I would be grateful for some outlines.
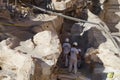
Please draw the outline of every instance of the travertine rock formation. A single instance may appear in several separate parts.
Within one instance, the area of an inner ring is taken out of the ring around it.
[[[84,0],[51,0],[50,2],[46,3],[47,0],[22,0],[23,3],[28,3],[45,9],[58,12],[58,15],[60,11],[61,12],[60,14],[68,15],[74,17],[85,20],[90,21],[89,23],[77,23],[75,22],[56,15],[47,14],[46,12],[39,11],[36,9],[31,9],[32,13],[28,14],[27,18],[20,18],[20,14],[16,13],[14,17],[14,11],[10,16],[10,11],[8,10],[0,10],[0,45],[0,80],[51,80],[51,76],[53,80],[58,78],[56,77],[58,77],[63,80],[64,80],[64,76],[67,78],[74,79],[78,79],[78,80],[82,78],[82,75],[78,73],[79,74],[73,75],[60,75],[56,76],[56,73],[54,76],[53,70],[55,70],[57,61],[61,52],[62,52],[59,38],[60,38],[62,43],[66,37],[70,37],[70,41],[71,45],[74,41],[77,41],[79,46],[77,47],[82,49],[81,55],[82,53],[83,59],[85,55],[85,58],[86,62],[90,63],[90,61],[93,62],[92,67],[95,67],[94,73],[96,71],[96,73],[100,71],[102,73],[115,72],[115,74],[119,74],[120,72],[120,48],[119,50],[120,44],[120,10],[119,5],[120,1],[118,0],[88,0],[90,1]],[[21,5],[19,1],[18,6],[13,5],[17,10],[20,6],[20,9],[27,8],[24,4]],[[93,66],[97,63],[101,63],[103,69],[100,68],[97,72],[96,70],[99,67]],[[13,0],[9,2],[14,4],[14,0]],[[114,40],[115,38],[116,44],[115,43]],[[117,44],[118,45],[116,48],[116,45]],[[87,78],[82,79],[86,79],[87,80]],[[30,6],[29,9],[31,8]]]
[[[104,8],[102,12],[100,17],[101,17],[102,20],[106,23],[109,28],[111,32],[118,32],[119,31],[118,28],[115,28],[119,25],[120,21],[120,6],[119,8],[120,1],[118,0],[107,0],[102,4],[104,5],[103,8]]]
[[[24,52],[29,55],[31,55],[31,56],[36,58],[37,61],[35,61],[35,66],[36,64],[35,71],[36,69],[34,76],[35,78],[38,77],[42,79],[43,80],[49,80],[51,73],[52,75],[52,70],[50,69],[54,68],[54,67],[56,64],[58,58],[61,52],[61,47],[57,34],[50,31],[45,31],[41,32],[35,35],[33,39],[33,42],[30,40],[24,41],[26,42],[22,42],[21,41],[20,46],[19,45],[16,49]],[[37,71],[41,71],[42,72],[37,72]],[[34,44],[32,43],[34,42]],[[38,68],[39,67],[41,68]],[[36,70],[37,69],[39,70]]]
[[[79,37],[81,32],[82,34],[83,29],[82,25],[80,23],[76,23],[72,26],[71,31],[72,36],[73,35],[77,35],[76,36],[78,35]]]
[[[35,17],[31,19],[34,21],[40,22],[41,20],[41,24],[32,28],[33,31],[37,33],[38,32],[42,31],[43,30],[49,30],[54,32],[55,31],[59,34],[61,30],[63,22],[63,18],[58,16],[52,15],[42,14],[40,14]]]
[[[34,80],[49,80],[50,78],[51,73],[52,75],[52,70],[56,64],[58,58],[61,52],[61,46],[58,37],[56,33],[52,33],[51,31],[44,31],[35,35],[32,43],[31,39],[26,41],[20,42],[20,46],[16,47],[14,50],[10,48],[11,46],[11,44],[7,44],[7,40],[3,40],[0,44],[0,66],[2,70],[0,77],[3,78],[5,77],[2,76],[6,76],[5,78],[11,78],[7,80],[13,79],[18,80],[30,80],[31,75],[33,79]],[[17,44],[14,42],[10,42],[14,45]],[[32,62],[32,58],[33,56],[33,60]],[[5,72],[6,70],[6,74]],[[3,80],[2,78],[1,80]]]
[[[53,0],[53,5],[55,10],[61,11],[65,11],[64,10],[74,7],[72,6],[75,5],[77,0],[63,0],[57,1],[59,0]]]
[[[1,69],[0,74],[1,80],[3,80],[7,78],[7,80],[29,80],[30,78],[31,70],[33,69],[31,69],[33,62],[30,56],[24,55],[23,53],[16,50],[12,50],[9,46],[9,45],[6,44],[6,40],[3,40],[0,44],[0,65]]]
[[[98,54],[95,55],[100,59],[100,60],[103,64],[104,67],[103,72],[105,71],[106,72],[115,72],[115,74],[118,74],[117,70],[118,71],[120,71],[120,66],[118,64],[120,63],[119,48],[116,48],[113,43],[110,37],[110,36],[103,31],[100,26],[92,24],[90,25],[86,23],[84,26],[86,27],[82,30],[85,31],[89,32],[88,33],[87,38],[88,36],[88,44],[89,46],[87,47],[93,47],[97,49],[98,49]],[[99,23],[101,23],[105,26],[106,26],[98,17],[89,12],[87,13],[89,13],[88,16],[89,16],[88,20]],[[108,31],[109,31],[109,27],[105,29],[107,30]],[[94,51],[93,54],[94,56]],[[94,62],[94,57],[93,60]],[[120,43],[119,41],[118,43]],[[88,53],[90,53],[89,51]],[[89,15],[90,14],[92,15]],[[116,65],[113,65],[114,64]]]

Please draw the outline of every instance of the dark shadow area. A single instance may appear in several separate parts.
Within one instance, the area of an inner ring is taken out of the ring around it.
[[[91,5],[88,7],[93,14],[98,15],[99,15],[102,10],[100,6],[101,6],[100,1],[98,0],[90,0],[92,1],[92,5]]]
[[[0,70],[2,70],[2,67],[0,65]]]

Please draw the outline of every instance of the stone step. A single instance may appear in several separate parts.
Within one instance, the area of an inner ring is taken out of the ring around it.
[[[59,74],[58,77],[60,80],[92,80],[88,78],[83,75],[79,72],[76,74],[69,73],[67,74]]]

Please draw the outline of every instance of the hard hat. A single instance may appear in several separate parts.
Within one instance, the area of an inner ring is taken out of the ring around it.
[[[65,42],[69,42],[69,38],[67,38],[66,37]]]
[[[75,46],[78,46],[78,43],[77,42],[73,42],[74,47]]]

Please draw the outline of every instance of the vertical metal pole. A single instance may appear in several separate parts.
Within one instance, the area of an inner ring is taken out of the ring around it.
[[[15,6],[17,6],[17,0],[15,0]]]
[[[7,3],[6,3],[8,7],[9,3],[9,0],[7,0]]]

